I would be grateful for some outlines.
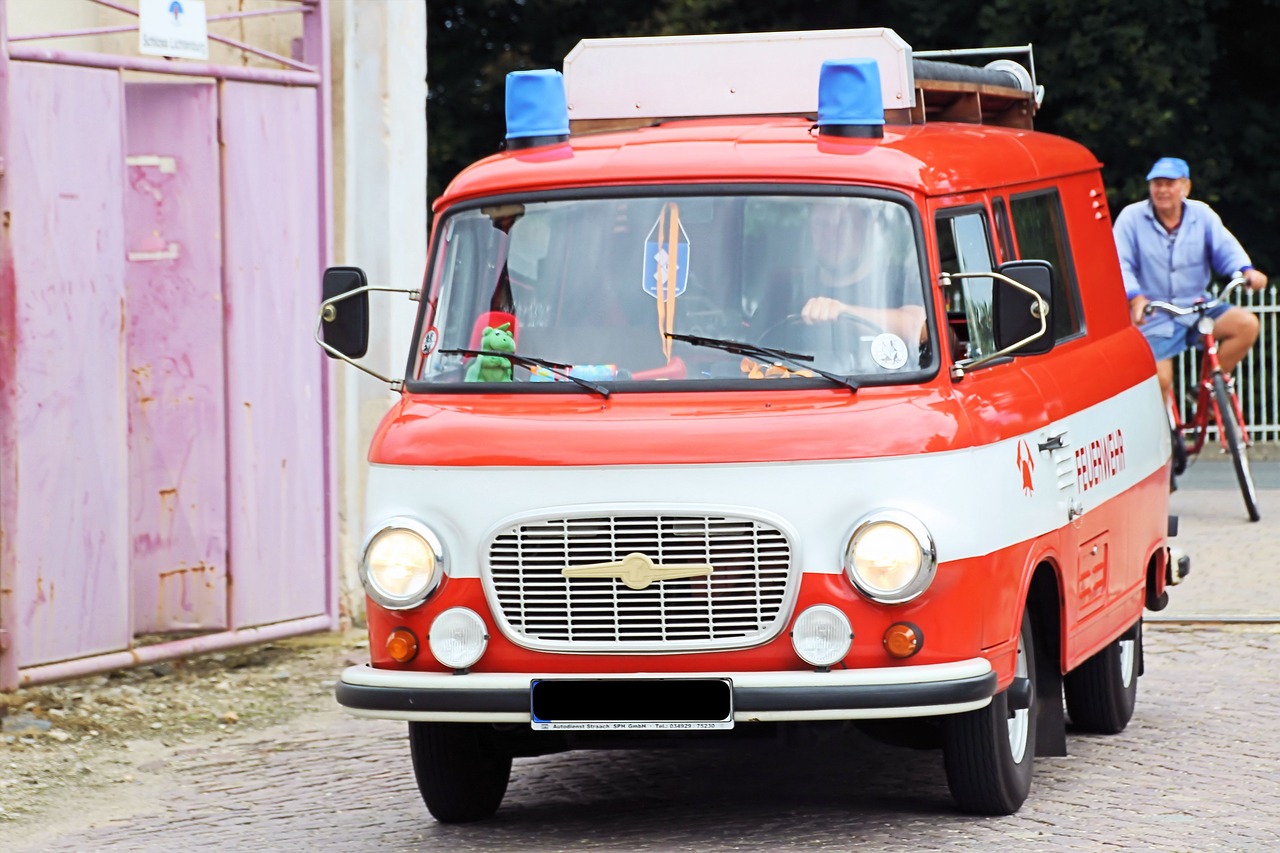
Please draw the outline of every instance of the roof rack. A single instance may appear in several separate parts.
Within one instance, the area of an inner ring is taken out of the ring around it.
[[[817,115],[819,73],[824,60],[853,57],[875,59],[879,67],[886,124],[922,124],[928,121],[954,121],[1030,128],[1044,91],[1035,81],[1031,46],[914,52],[891,28],[867,28],[769,33],[581,40],[564,60],[565,90],[571,129],[575,132],[642,126],[667,119],[743,115]],[[997,58],[981,67],[953,60],[1009,55],[1026,55],[1026,66],[1010,58]]]
[[[965,122],[1027,128],[1032,128],[1032,120],[1043,98],[1044,87],[1036,83],[1032,45],[1023,46],[916,52],[913,57],[916,97],[909,123],[924,123],[929,120]],[[937,61],[928,57],[999,57],[1007,54],[1026,55],[1026,64],[1007,58],[996,58],[979,67],[950,61]]]

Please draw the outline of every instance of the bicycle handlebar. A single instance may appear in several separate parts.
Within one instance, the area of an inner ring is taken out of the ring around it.
[[[1202,314],[1210,308],[1222,302],[1228,301],[1232,291],[1248,282],[1244,270],[1235,272],[1217,299],[1199,301],[1191,306],[1185,308],[1171,303],[1160,301],[1150,301],[1144,306],[1143,311],[1144,316],[1151,316],[1157,309],[1172,315],[1183,316],[1198,314]]]

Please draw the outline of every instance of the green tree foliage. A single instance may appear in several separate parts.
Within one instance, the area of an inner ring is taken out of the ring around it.
[[[564,56],[583,38],[727,32],[718,12],[734,5],[733,0],[659,0],[644,4],[602,0],[465,0],[461,2],[427,2],[428,58],[429,196],[434,199],[458,171],[475,160],[498,151],[503,138],[505,77],[510,71],[541,68],[561,68]]]
[[[1280,128],[1280,111],[1276,110],[1277,96],[1273,84],[1280,79],[1280,53],[1275,42],[1280,36],[1280,0],[1229,0],[1211,4],[1210,22],[1218,36],[1211,75],[1206,138],[1199,138],[1195,163],[1200,176],[1194,194],[1212,203],[1249,251],[1256,265],[1280,282]]]
[[[1112,210],[1146,196],[1145,172],[1157,156],[1181,156],[1191,163],[1195,196],[1213,204],[1262,268],[1280,275],[1280,249],[1270,238],[1280,224],[1280,116],[1270,84],[1280,78],[1280,56],[1273,42],[1280,30],[1280,0],[1186,0],[1174,4],[1152,0],[994,0],[942,3],[931,0],[781,0],[770,4],[717,0],[655,0],[646,4],[607,0],[469,0],[428,3],[430,194],[433,199],[464,165],[499,149],[503,133],[503,91],[508,71],[561,66],[564,55],[582,38],[671,34],[747,32],[890,26],[917,50],[1033,44],[1036,76],[1048,91],[1035,126],[1081,141],[1101,159]]]

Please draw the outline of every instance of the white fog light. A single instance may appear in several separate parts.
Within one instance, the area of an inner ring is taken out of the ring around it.
[[[451,608],[437,617],[430,628],[428,642],[433,655],[442,665],[456,670],[469,668],[483,655],[487,647],[488,635],[484,622],[474,611],[466,608]]]
[[[816,667],[829,667],[842,660],[850,649],[853,636],[851,625],[844,613],[833,606],[822,604],[807,608],[797,619],[792,630],[792,642],[797,655],[807,663]]]
[[[856,526],[846,547],[844,560],[846,572],[857,589],[873,600],[884,603],[902,603],[918,597],[932,582],[937,564],[936,550],[931,536],[919,520],[904,512],[885,510],[866,515]]]
[[[406,609],[420,605],[438,585],[443,563],[443,553],[437,537],[423,525],[410,519],[398,518],[388,521],[371,536],[365,548],[360,567],[360,578],[370,598],[382,606],[391,609]]]

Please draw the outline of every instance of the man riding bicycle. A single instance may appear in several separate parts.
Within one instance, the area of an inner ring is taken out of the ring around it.
[[[1151,299],[1165,301],[1185,307],[1207,296],[1206,289],[1214,272],[1225,277],[1242,270],[1252,291],[1264,288],[1269,278],[1254,267],[1239,241],[1224,226],[1219,216],[1205,203],[1187,198],[1191,187],[1188,164],[1183,159],[1166,157],[1158,159],[1148,174],[1150,200],[1128,204],[1116,218],[1113,231],[1133,322],[1140,327],[1154,351],[1161,390],[1167,397],[1172,387],[1172,359],[1195,344],[1199,340],[1194,316],[1175,317],[1165,313],[1144,316],[1144,308]],[[1218,344],[1218,358],[1224,373],[1229,377],[1259,337],[1259,318],[1245,309],[1221,303],[1206,312],[1215,319],[1214,334]]]

